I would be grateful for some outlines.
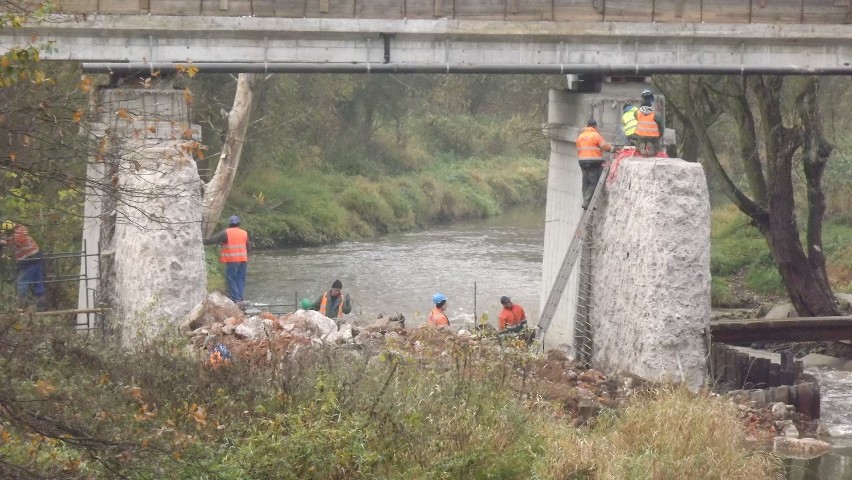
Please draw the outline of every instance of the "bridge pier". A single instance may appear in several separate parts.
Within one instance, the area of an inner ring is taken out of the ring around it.
[[[709,198],[703,170],[699,164],[673,159],[637,159],[624,160],[614,172],[615,182],[608,186],[592,220],[591,269],[591,299],[587,312],[591,332],[575,332],[579,265],[575,266],[544,342],[546,348],[563,347],[573,357],[578,357],[577,347],[586,340],[576,337],[591,333],[591,364],[600,369],[628,371],[652,380],[673,379],[698,388],[704,381],[706,366],[706,347],[703,335],[709,322],[710,306],[709,241]],[[597,120],[600,131],[609,142],[624,144],[620,118],[624,101],[637,98],[645,85],[639,83],[603,84],[599,94],[551,90],[546,134],[551,142],[542,279],[542,305],[546,301],[560,265],[581,218],[581,177],[574,140],[591,116]],[[664,140],[669,144],[673,138],[673,132],[667,131]]]
[[[188,103],[184,91],[172,89],[171,80],[157,80],[155,86],[100,87],[96,94],[96,115],[90,126],[90,137],[96,145],[88,166],[83,245],[88,256],[84,256],[81,270],[100,273],[99,278],[81,281],[79,296],[81,306],[104,303],[110,308],[109,325],[126,345],[156,334],[163,328],[177,321],[204,298],[206,291],[206,271],[201,228],[201,182],[193,155],[200,138],[200,127],[190,124]]]

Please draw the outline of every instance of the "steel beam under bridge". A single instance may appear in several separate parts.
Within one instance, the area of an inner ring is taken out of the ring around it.
[[[852,340],[852,317],[847,316],[839,317],[822,317],[800,318],[732,320],[718,320],[710,322],[710,330],[712,341],[733,344],[740,344],[756,342],[783,342]]]
[[[233,71],[251,66],[256,71],[320,71],[324,68],[339,71],[415,73],[421,71],[459,73],[489,72],[546,73],[594,73],[618,75],[664,73],[711,73],[852,74],[852,29],[847,25],[764,24],[587,23],[511,21],[330,19],[135,15],[52,15],[42,24],[16,29],[0,29],[0,46],[24,45],[35,36],[42,41],[53,40],[53,50],[43,54],[43,59],[91,62],[116,62],[150,66],[192,62],[202,70],[208,65],[233,64]]]

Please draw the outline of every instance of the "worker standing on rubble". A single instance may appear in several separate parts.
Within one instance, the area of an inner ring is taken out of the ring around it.
[[[644,90],[642,93],[642,99],[641,104],[635,114],[637,124],[635,132],[639,145],[641,153],[647,156],[652,156],[660,152],[660,138],[664,130],[664,126],[661,119],[659,119],[653,106],[654,96],[650,90]],[[650,150],[643,148],[646,143],[651,146]]]
[[[450,326],[449,320],[445,312],[447,308],[447,296],[441,293],[435,293],[432,298],[432,301],[435,306],[432,310],[427,320],[427,325],[436,328],[444,328]]]
[[[583,200],[582,209],[587,209],[603,169],[603,151],[613,152],[615,149],[613,145],[609,144],[597,130],[597,122],[593,119],[589,119],[587,125],[579,135],[575,142],[578,152],[578,158],[580,167],[582,171],[582,186]]]
[[[229,297],[241,308],[245,306],[244,292],[246,280],[248,257],[251,252],[251,246],[250,237],[247,231],[239,228],[240,220],[238,216],[234,215],[229,218],[229,227],[222,231],[202,241],[206,244],[221,244],[219,261],[225,265],[225,274]]]
[[[314,304],[312,309],[317,310],[324,316],[334,319],[338,322],[343,319],[344,314],[348,314],[352,311],[350,295],[342,293],[342,282],[338,279],[333,282],[330,290],[322,295]]]
[[[16,263],[17,275],[16,279],[17,295],[17,301],[20,306],[24,306],[31,290],[36,299],[36,306],[42,309],[46,292],[44,281],[44,259],[39,247],[33,238],[29,235],[27,227],[22,224],[16,224],[9,220],[4,220],[0,226],[0,246],[6,246],[11,248]]]

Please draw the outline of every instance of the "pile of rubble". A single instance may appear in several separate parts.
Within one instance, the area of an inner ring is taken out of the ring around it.
[[[526,350],[523,341],[502,339],[491,333],[470,332],[464,329],[456,331],[421,328],[406,329],[403,316],[378,319],[367,325],[339,324],[315,311],[300,310],[280,316],[248,309],[244,312],[227,297],[219,293],[212,293],[187,316],[179,329],[190,337],[190,344],[200,351],[210,351],[215,345],[224,345],[235,361],[255,365],[286,357],[294,351],[294,346],[353,348],[369,355],[390,341],[400,353],[414,357],[429,355],[435,358],[447,358],[448,350],[465,346],[479,346],[485,357],[492,353],[495,360],[511,344]],[[571,360],[561,351],[552,350],[543,355],[526,352],[527,361],[513,370],[512,386],[526,398],[553,402],[560,405],[562,414],[571,418],[578,424],[586,423],[605,407],[614,407],[632,394],[640,382],[634,377],[608,377],[602,373]]]
[[[752,401],[736,404],[740,414],[740,422],[746,434],[746,442],[772,445],[774,451],[780,455],[799,458],[809,458],[819,456],[833,449],[829,443],[813,438],[825,434],[818,420],[811,420],[796,412],[794,406],[786,405],[782,402],[773,402],[766,404],[762,404]]]
[[[542,356],[526,350],[522,340],[506,340],[491,334],[481,334],[462,329],[457,332],[427,328],[406,329],[403,317],[380,318],[367,325],[339,324],[315,311],[300,310],[279,316],[250,309],[244,312],[227,297],[218,293],[212,293],[188,315],[179,328],[189,336],[191,345],[208,351],[215,345],[225,345],[235,361],[258,365],[286,357],[295,351],[294,346],[354,348],[368,357],[390,342],[400,354],[416,357],[448,358],[449,350],[474,346],[480,347],[480,358],[490,358],[482,361],[507,361],[500,356],[509,344],[518,346],[522,356],[512,367],[511,386],[533,405],[542,400],[560,407],[558,413],[576,425],[591,423],[603,408],[617,408],[638,392],[653,385],[633,375],[621,374],[606,375],[571,359],[561,350],[549,350]],[[783,402],[760,406],[754,402],[738,403],[741,423],[749,441],[764,443],[774,442],[776,450],[787,455],[815,455],[831,448],[828,444],[811,438],[798,439],[799,435],[818,436],[818,422],[809,422]]]

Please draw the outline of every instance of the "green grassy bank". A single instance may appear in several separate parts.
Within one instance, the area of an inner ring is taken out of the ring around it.
[[[242,182],[229,199],[229,212],[237,212],[252,235],[256,245],[262,248],[294,246],[319,245],[347,239],[371,237],[388,233],[413,230],[433,224],[495,215],[510,207],[518,205],[543,205],[546,197],[547,163],[544,159],[516,156],[460,159],[447,158],[408,175],[371,177],[309,170],[292,172],[288,175],[258,175]]]
[[[733,307],[750,306],[756,299],[786,300],[786,293],[782,281],[763,237],[757,229],[749,224],[749,219],[732,205],[727,207],[714,209],[711,220],[711,251],[712,303],[714,307]],[[827,267],[832,286],[836,293],[852,293],[852,225],[845,216],[828,217],[823,230],[823,246],[827,260]]]

